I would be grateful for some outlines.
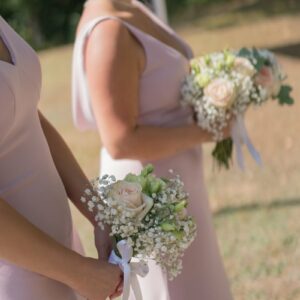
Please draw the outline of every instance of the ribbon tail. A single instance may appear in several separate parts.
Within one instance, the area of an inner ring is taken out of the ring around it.
[[[262,160],[260,154],[255,148],[249,136],[245,125],[244,120],[242,116],[238,116],[237,118],[238,126],[240,130],[241,136],[243,139],[243,141],[246,145],[249,152],[256,163],[260,166],[262,165]]]
[[[244,142],[242,137],[241,135],[239,123],[237,120],[233,125],[231,130],[231,134],[235,149],[237,163],[240,169],[243,171],[245,170],[244,156],[242,150],[242,146]]]
[[[124,240],[122,240],[117,243],[117,248],[122,258],[118,257],[113,250],[111,254],[109,260],[110,263],[119,265],[123,272],[124,276],[124,282],[122,300],[128,300],[130,295],[131,287],[132,289],[136,300],[143,300],[142,293],[137,277],[137,275],[143,277],[147,275],[149,271],[148,266],[142,262],[134,263],[130,262],[133,254],[132,247]]]
[[[236,151],[236,158],[239,168],[243,171],[245,170],[245,166],[244,157],[242,150],[242,145],[240,141],[234,141],[234,143]]]
[[[135,299],[136,300],[141,300],[143,299],[142,294],[141,288],[136,274],[132,274],[131,279],[132,288],[134,293]]]
[[[130,292],[131,276],[131,272],[130,267],[128,264],[127,266],[123,266],[124,278],[124,284],[123,289],[122,300],[128,300],[129,298]]]

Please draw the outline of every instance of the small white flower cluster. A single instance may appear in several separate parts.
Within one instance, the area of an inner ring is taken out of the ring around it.
[[[248,55],[240,56],[241,51],[237,52],[226,51],[214,53],[191,61],[191,73],[185,79],[181,91],[183,104],[187,104],[192,106],[196,112],[198,125],[212,133],[215,141],[219,141],[223,139],[223,131],[233,117],[244,113],[251,104],[256,105],[260,105],[266,101],[271,97],[275,97],[278,93],[283,79],[280,68],[273,54],[266,50],[258,50],[252,51],[246,49]],[[264,61],[265,65],[258,66],[258,62],[257,57]]]
[[[182,257],[185,251],[196,237],[196,225],[191,216],[188,216],[186,209],[188,199],[188,195],[184,190],[184,185],[178,176],[171,179],[161,179],[152,174],[154,168],[149,165],[144,169],[140,175],[128,174],[123,181],[118,181],[112,176],[107,175],[92,182],[93,190],[86,190],[84,195],[81,200],[86,203],[89,209],[95,213],[95,218],[101,228],[103,228],[105,224],[111,226],[111,235],[116,241],[125,240],[133,247],[134,256],[144,261],[151,259],[156,261],[168,275],[171,280],[175,277],[182,271]]]

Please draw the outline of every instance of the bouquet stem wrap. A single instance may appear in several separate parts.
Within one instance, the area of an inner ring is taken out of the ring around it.
[[[242,114],[238,114],[235,121],[233,124],[231,131],[231,133],[234,145],[236,149],[236,156],[237,162],[239,166],[242,170],[245,170],[244,156],[243,155],[242,149],[242,145],[246,145],[249,152],[256,163],[261,166],[262,162],[261,157],[259,153],[255,148],[248,134],[245,124],[244,119]]]
[[[109,258],[109,262],[113,264],[117,264],[122,270],[124,274],[124,284],[123,291],[122,300],[128,300],[130,293],[130,289],[132,289],[136,300],[143,300],[140,286],[138,281],[137,276],[145,277],[149,271],[148,265],[144,262],[131,262],[133,254],[133,250],[126,240],[122,240],[117,243],[117,249],[121,256],[121,259],[113,250]]]

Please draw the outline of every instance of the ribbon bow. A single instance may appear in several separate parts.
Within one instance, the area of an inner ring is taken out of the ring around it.
[[[126,240],[122,240],[117,243],[117,249],[121,256],[121,259],[113,250],[109,258],[109,262],[113,264],[117,264],[122,270],[124,274],[124,284],[123,291],[122,300],[129,300],[130,288],[132,288],[134,295],[136,300],[143,300],[140,286],[137,277],[137,275],[144,277],[148,274],[149,270],[148,265],[144,262],[131,262],[133,254],[133,250]]]
[[[243,116],[241,114],[237,116],[236,120],[233,124],[231,131],[232,138],[236,149],[236,156],[237,162],[239,166],[242,170],[245,170],[244,158],[242,150],[242,145],[244,144],[246,145],[249,152],[258,165],[262,166],[262,161],[259,153],[255,148],[248,135],[248,133],[245,125]]]

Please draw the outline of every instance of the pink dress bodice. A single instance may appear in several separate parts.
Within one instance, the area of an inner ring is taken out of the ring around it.
[[[33,224],[60,243],[69,248],[76,248],[70,211],[64,186],[55,167],[49,148],[40,123],[37,107],[40,98],[41,82],[41,70],[38,58],[34,51],[0,16],[0,35],[8,50],[12,59],[12,64],[2,61],[0,63],[0,181],[0,197],[5,200],[21,214]],[[5,261],[0,261],[0,300],[31,300],[35,299],[52,300],[73,300],[78,299],[76,293],[66,286],[43,276],[26,271]]]
[[[146,58],[146,65],[140,79],[139,94],[139,116],[138,123],[142,125],[175,126],[184,124],[192,121],[192,114],[189,108],[181,106],[179,101],[180,95],[180,87],[185,76],[189,70],[189,59],[193,56],[191,48],[181,39],[177,36],[173,30],[165,25],[161,24],[166,31],[181,43],[182,43],[185,49],[185,55],[157,39],[126,22],[114,17],[107,16],[98,18],[92,21],[79,34],[75,46],[73,60],[73,118],[76,125],[80,130],[91,129],[97,129],[89,95],[87,88],[83,56],[84,49],[89,36],[97,24],[106,20],[113,19],[122,22],[137,39],[143,47]]]

